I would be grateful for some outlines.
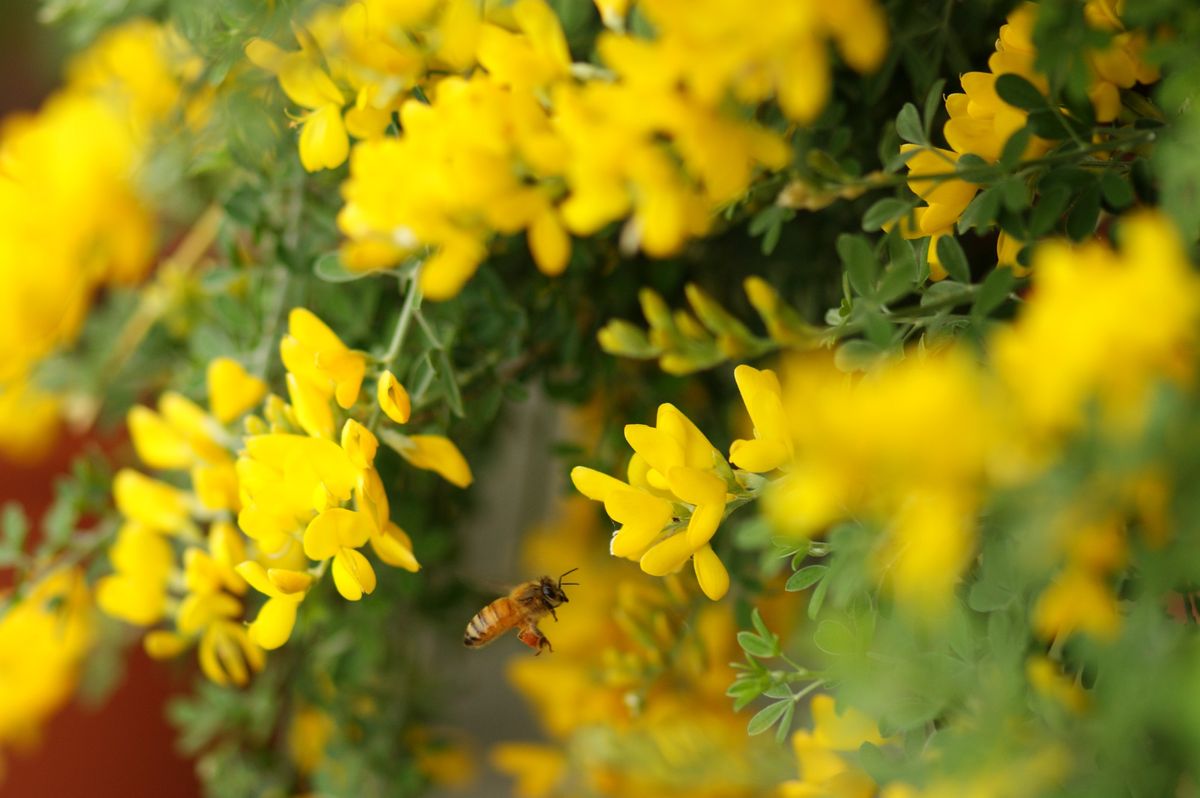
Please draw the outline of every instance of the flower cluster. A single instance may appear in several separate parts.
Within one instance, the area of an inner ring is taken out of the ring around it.
[[[372,366],[368,354],[350,349],[313,313],[298,307],[289,316],[289,331],[280,344],[290,402],[267,392],[267,385],[228,357],[212,361],[207,372],[211,414],[181,395],[169,392],[160,396],[157,412],[139,405],[129,412],[129,430],[140,459],[153,469],[188,473],[189,490],[124,468],[113,481],[114,499],[125,520],[109,553],[114,572],[98,583],[98,603],[108,614],[144,627],[170,618],[175,630],[155,630],[146,635],[145,646],[153,656],[172,656],[198,642],[201,667],[213,682],[245,684],[251,672],[263,668],[264,652],[284,645],[293,631],[299,607],[314,583],[330,570],[335,588],[346,600],[357,601],[377,587],[375,569],[359,549],[369,542],[380,562],[414,572],[419,569],[408,535],[390,519],[388,493],[374,465],[379,440],[371,430],[380,411],[398,424],[409,421],[409,396],[388,369]],[[388,441],[415,467],[433,470],[460,487],[471,483],[470,469],[454,444],[440,435],[407,435],[388,429]],[[247,586],[266,597],[248,628],[243,620]],[[363,383],[371,371],[377,390],[364,401]],[[250,413],[265,397],[260,415]]]
[[[573,469],[570,476],[577,489],[588,498],[604,503],[607,514],[620,526],[612,538],[611,554],[639,561],[642,571],[659,577],[674,573],[691,559],[702,590],[713,600],[721,599],[729,588],[729,574],[709,543],[726,514],[728,505],[746,490],[738,484],[728,462],[689,419],[673,405],[664,404],[659,407],[656,425],[627,424],[624,436],[635,452],[629,462],[626,482],[583,466]]]
[[[33,373],[41,359],[76,341],[95,294],[103,287],[136,284],[152,265],[156,245],[152,216],[138,192],[138,174],[155,128],[170,124],[183,82],[194,76],[199,64],[170,29],[139,19],[108,32],[69,66],[67,85],[51,97],[37,113],[11,116],[0,129],[0,272],[6,287],[0,302],[0,450],[11,456],[35,460],[53,443],[59,415],[59,399],[36,386]]]
[[[734,441],[727,462],[676,407],[663,405],[656,426],[627,425],[626,438],[635,451],[625,482],[581,466],[571,472],[576,488],[598,502],[620,527],[612,540],[612,554],[639,560],[644,571],[658,576],[674,572],[692,557],[701,586],[710,598],[721,598],[730,579],[709,542],[724,516],[758,494],[765,479],[767,511],[782,532],[804,539],[846,519],[876,523],[882,532],[873,556],[873,565],[899,602],[936,618],[975,552],[976,520],[990,489],[1027,480],[1059,454],[1063,441],[1098,409],[1106,433],[1119,438],[1142,426],[1152,390],[1165,379],[1180,382],[1193,372],[1200,315],[1200,293],[1177,234],[1162,216],[1132,215],[1121,225],[1118,251],[1098,243],[1076,246],[1051,242],[1037,251],[1033,294],[1017,320],[991,336],[992,365],[985,369],[961,347],[885,361],[858,381],[847,377],[822,353],[791,360],[781,385],[773,372],[739,365],[734,376],[754,428],[754,439]],[[1112,619],[1093,631],[1112,630],[1116,614],[1104,580],[1121,562],[1091,542],[1058,584],[1052,587],[1041,611],[1046,630],[1080,627],[1056,610],[1055,596],[1097,595],[1094,604]],[[1116,304],[1155,316],[1157,322],[1132,332],[1117,322]]]
[[[906,162],[910,175],[934,175],[952,172],[963,154],[977,156],[990,164],[997,161],[1009,139],[1026,125],[1028,113],[1003,101],[995,91],[996,78],[1011,73],[1026,79],[1044,93],[1047,89],[1047,79],[1036,70],[1033,33],[1038,11],[1036,4],[1026,2],[1013,10],[1000,30],[995,52],[988,61],[988,72],[969,72],[961,76],[962,92],[948,95],[944,101],[949,117],[942,130],[950,149],[903,144],[902,152],[914,152]],[[1089,0],[1084,9],[1090,24],[1096,29],[1114,34],[1108,48],[1089,52],[1091,80],[1088,92],[1098,123],[1114,122],[1121,107],[1119,89],[1157,81],[1158,71],[1143,59],[1144,36],[1125,31],[1114,4],[1108,0]],[[909,188],[925,202],[901,228],[905,237],[929,239],[929,262],[933,279],[942,279],[947,275],[938,258],[936,243],[941,236],[952,233],[954,226],[978,190],[978,185],[959,179],[933,179],[918,177],[909,179]],[[1021,246],[1002,234],[996,248],[1000,264],[1016,266],[1015,253]],[[1050,149],[1049,141],[1031,136],[1021,157],[1034,158]]]
[[[810,122],[824,106],[832,82],[826,42],[832,38],[848,64],[862,72],[879,66],[888,37],[882,13],[872,0],[832,4],[811,1],[761,3],[753,15],[724,0],[686,9],[671,0],[654,0],[638,6],[657,32],[651,39],[623,31],[621,7],[600,4],[612,29],[596,41],[603,67],[573,63],[559,20],[543,0],[520,0],[509,8],[481,11],[471,2],[448,0],[430,3],[357,2],[319,13],[304,32],[301,51],[289,53],[258,39],[246,46],[251,61],[276,74],[288,98],[303,108],[300,157],[308,170],[336,167],[351,158],[339,226],[347,237],[341,256],[350,269],[388,268],[409,257],[427,257],[422,289],[435,300],[456,294],[486,256],[492,236],[525,233],[537,267],[547,274],[561,273],[571,257],[571,235],[589,236],[624,218],[623,246],[658,257],[676,254],[687,240],[709,230],[714,209],[741,196],[759,171],[783,168],[789,153],[783,137],[736,109],[775,100],[788,118]],[[361,141],[351,149],[348,133]]]

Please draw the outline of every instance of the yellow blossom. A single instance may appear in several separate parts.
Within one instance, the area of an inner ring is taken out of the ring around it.
[[[400,454],[414,467],[434,471],[451,483],[461,488],[469,486],[474,479],[469,465],[455,444],[444,436],[423,434],[419,435],[405,436],[406,443],[400,450]]]
[[[207,371],[208,400],[213,414],[220,423],[228,424],[259,404],[267,393],[267,386],[261,379],[247,373],[239,362],[227,357],[218,357],[210,362]]]
[[[335,586],[344,598],[354,601],[374,591],[376,584],[376,577],[370,564],[357,549],[367,543],[371,533],[371,521],[365,514],[334,507],[319,513],[309,524],[304,533],[304,550],[307,557],[319,561],[333,558],[332,570]]]
[[[620,525],[609,546],[613,555],[638,560],[643,571],[657,577],[676,572],[695,555],[699,556],[694,565],[703,590],[714,600],[723,596],[728,587],[728,574],[708,544],[723,519],[728,496],[724,473],[729,473],[729,466],[695,425],[672,404],[660,405],[655,426],[627,424],[624,435],[635,452],[628,466],[628,483],[585,467],[577,467],[570,473],[576,489],[589,498],[603,503],[610,518]],[[676,502],[688,508],[689,519],[685,528],[668,526],[676,514]],[[660,539],[664,531],[677,532]]]
[[[1115,429],[1137,428],[1150,388],[1161,378],[1184,379],[1193,369],[1185,354],[1195,346],[1200,308],[1197,280],[1171,222],[1161,216],[1145,213],[1128,216],[1121,224],[1120,248],[1116,251],[1096,242],[1077,246],[1056,242],[1042,244],[1034,254],[1034,295],[1014,324],[998,331],[991,342],[996,369],[1011,394],[1022,419],[1036,431],[1051,433],[1071,430],[1083,422],[1087,400],[1098,399],[1106,420]],[[1128,324],[1127,318],[1155,318],[1154,324]]]
[[[258,614],[247,630],[250,640],[266,650],[273,650],[283,645],[290,636],[295,623],[298,605],[303,601],[305,593],[313,579],[308,573],[279,569],[266,570],[259,562],[246,561],[237,565],[237,571],[254,589],[268,597]]]
[[[377,397],[380,407],[391,420],[399,424],[404,424],[408,422],[411,412],[411,402],[408,394],[404,387],[390,370],[385,370],[379,379],[377,387]]]
[[[1069,568],[1052,582],[1040,596],[1034,611],[1033,624],[1041,638],[1050,639],[1080,631],[1100,640],[1112,640],[1120,629],[1120,617],[1116,597],[1109,586],[1101,579],[1076,568]]]
[[[90,596],[82,573],[76,568],[63,568],[49,574],[34,585],[27,595],[7,606],[0,618],[0,670],[5,676],[0,682],[0,746],[25,745],[37,739],[41,726],[49,716],[67,702],[74,691],[82,664],[90,649],[94,633]]]
[[[327,397],[333,395],[339,407],[350,408],[358,398],[366,367],[366,360],[364,354],[349,349],[334,332],[308,309],[296,307],[289,314],[288,334],[280,342],[280,353],[287,371],[296,377],[299,384]]]

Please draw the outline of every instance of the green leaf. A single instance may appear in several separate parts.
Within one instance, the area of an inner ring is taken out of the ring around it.
[[[787,703],[786,708],[782,716],[779,720],[776,732],[776,742],[781,745],[785,742],[791,726],[795,708],[795,703],[790,697],[786,699]]]
[[[937,241],[937,252],[942,265],[951,278],[965,284],[970,284],[970,270],[965,254],[957,240],[953,236],[945,235]]]
[[[998,185],[1004,205],[1010,211],[1015,213],[1024,210],[1029,204],[1029,190],[1025,183],[1022,179],[1014,177],[1006,180]]]
[[[770,642],[749,631],[742,631],[737,634],[738,643],[747,654],[760,658],[771,658],[779,655],[778,642]]]
[[[920,306],[927,307],[932,304],[936,303],[945,307],[950,307],[970,301],[972,294],[968,287],[955,281],[943,281],[931,284],[921,297]]]
[[[1016,166],[1020,161],[1027,147],[1032,136],[1032,131],[1027,127],[1023,127],[1012,134],[1006,142],[1002,150],[999,160],[999,165],[1002,169],[1009,170]]]
[[[1069,236],[1076,241],[1081,241],[1092,236],[1096,228],[1100,211],[1100,190],[1098,186],[1093,186],[1080,194],[1067,217],[1066,230]]]
[[[1069,136],[1062,122],[1061,117],[1052,110],[1045,108],[1031,112],[1027,118],[1026,126],[1030,129],[1033,134],[1041,138],[1052,140],[1060,140]]]
[[[1062,184],[1054,184],[1048,190],[1041,194],[1030,215],[1028,224],[1029,232],[1032,237],[1041,237],[1050,232],[1063,214],[1071,197],[1071,190]]]
[[[1046,108],[1048,103],[1046,97],[1027,79],[1014,73],[1005,73],[998,76],[995,81],[995,90],[997,95],[1007,103],[1017,108],[1028,111],[1034,111]]]
[[[988,168],[990,164],[980,156],[972,153],[966,153],[961,155],[955,164],[955,170],[958,172],[979,170]]]
[[[347,270],[341,261],[338,252],[329,252],[318,257],[314,263],[313,268],[314,275],[325,282],[336,283],[352,282],[377,273],[368,271],[362,272],[354,272]]]
[[[878,200],[867,210],[862,219],[862,230],[869,232],[880,230],[886,225],[897,220],[908,214],[913,207],[913,202],[889,197]]]
[[[888,240],[888,246],[890,261],[881,278],[875,293],[875,300],[882,304],[887,304],[908,294],[916,287],[917,275],[917,262],[911,243],[893,231]]]
[[[753,699],[760,695],[769,683],[769,678],[764,674],[744,677],[739,677],[726,691],[725,695],[735,699],[749,696]]]
[[[785,586],[785,590],[791,592],[795,592],[804,590],[810,587],[822,579],[828,571],[828,566],[816,564],[808,566],[796,571],[788,580]]]
[[[858,339],[852,339],[839,346],[834,357],[835,367],[844,372],[852,372],[869,369],[884,353],[880,347],[870,341]]]
[[[934,120],[942,102],[942,94],[945,83],[944,79],[939,78],[931,86],[924,101],[922,118],[923,122],[923,130],[927,141],[930,137]]]
[[[967,604],[973,611],[990,613],[1005,608],[1012,602],[1013,596],[1011,592],[994,583],[987,581],[979,581],[972,585],[968,593]]]
[[[1004,302],[1015,283],[1015,277],[1011,268],[1005,267],[999,267],[992,270],[980,285],[972,309],[972,314],[980,318],[985,317]]]
[[[873,292],[875,280],[878,270],[878,264],[871,247],[865,238],[859,235],[841,234],[836,241],[837,252],[844,265],[851,285],[860,296],[868,296]]]
[[[433,350],[432,359],[438,381],[448,405],[453,413],[460,418],[466,415],[458,383],[446,350],[441,348]]]
[[[747,733],[752,736],[760,734],[771,728],[777,721],[781,720],[793,704],[792,698],[786,698],[775,702],[767,706],[752,717],[747,726]]]
[[[868,310],[862,317],[866,339],[881,349],[886,349],[892,344],[892,340],[895,329],[893,324],[880,312],[873,308]]]
[[[896,129],[897,133],[903,141],[914,144],[927,144],[927,139],[916,106],[910,102],[903,106],[896,119]]]
[[[821,621],[813,635],[813,643],[824,653],[834,656],[842,656],[853,652],[856,647],[856,641],[853,632],[841,621],[827,619]]]
[[[1101,191],[1105,202],[1111,210],[1118,212],[1126,208],[1134,202],[1134,192],[1131,184],[1113,171],[1105,171],[1100,180]]]
[[[815,620],[819,613],[823,605],[828,589],[830,583],[830,579],[822,579],[817,585],[809,601],[807,609],[807,615],[810,620]]]
[[[968,205],[960,217],[957,226],[960,233],[972,229],[983,230],[993,225],[999,212],[1002,195],[999,186],[993,186],[980,191]]]
[[[759,610],[756,606],[751,613],[751,622],[758,634],[765,640],[778,640],[762,618]]]

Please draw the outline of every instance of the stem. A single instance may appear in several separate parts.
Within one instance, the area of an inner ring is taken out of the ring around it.
[[[1033,168],[1078,160],[1081,155],[1120,149],[1124,146],[1148,143],[1156,138],[1155,131],[1139,131],[1134,135],[1088,145],[1019,162],[1013,169],[1013,175]],[[868,188],[876,188],[914,181],[924,181],[939,182],[952,179],[974,182],[973,178],[984,180],[992,176],[996,168],[992,163],[982,167],[974,167],[946,172],[919,173],[904,175],[868,176],[840,184],[842,186],[860,186]],[[1097,163],[1104,166],[1120,165],[1106,162]]]
[[[792,702],[799,702],[799,700],[826,684],[825,679],[818,679],[792,695]]]
[[[390,367],[399,354],[414,316],[418,313],[421,300],[421,294],[419,282],[419,267],[414,269],[408,281],[408,290],[389,344],[387,349],[379,359],[379,363],[386,368]],[[381,411],[381,407],[375,402],[367,424],[368,429],[374,430],[377,426]]]
[[[390,365],[398,355],[402,346],[415,312],[419,308],[421,300],[421,293],[419,285],[419,271],[414,270],[409,282],[409,288],[388,348],[380,358],[380,362],[385,365]]]

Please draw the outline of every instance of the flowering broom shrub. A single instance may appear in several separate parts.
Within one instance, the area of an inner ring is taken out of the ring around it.
[[[1200,782],[1200,151],[1200,9],[1166,0],[927,3],[910,0],[595,0],[213,0],[208,3],[43,1],[42,16],[76,47],[52,96],[0,124],[0,451],[24,464],[91,430],[118,441],[79,458],[41,519],[10,503],[0,530],[0,751],[29,744],[46,718],[78,692],[102,699],[132,645],[176,666],[191,686],[167,711],[210,796],[419,795],[439,787],[471,790],[483,762],[525,798],[608,796],[1191,796]],[[512,585],[576,568],[579,583],[543,630],[554,646],[535,657],[508,638],[483,655],[458,646],[470,617]],[[519,695],[542,727],[497,739],[494,718],[451,711],[451,696]],[[552,499],[544,518],[516,520],[506,509],[539,492]],[[535,417],[539,435],[514,439],[521,412]]]

